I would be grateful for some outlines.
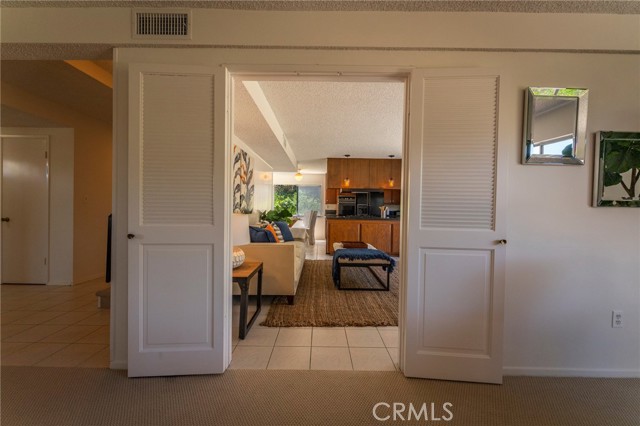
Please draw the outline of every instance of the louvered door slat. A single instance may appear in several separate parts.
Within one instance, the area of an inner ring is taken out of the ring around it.
[[[495,196],[497,124],[496,119],[497,97],[497,80],[491,78],[462,77],[455,79],[427,78],[424,82],[424,121],[422,166],[423,170],[421,212],[421,226],[425,228],[451,228],[494,229],[495,217]]]
[[[213,224],[213,116],[213,77],[209,75],[184,77],[180,75],[162,74],[145,74],[142,83],[143,94],[141,160],[142,171],[141,194],[141,220],[143,225],[196,224]],[[210,92],[212,96],[201,96]]]

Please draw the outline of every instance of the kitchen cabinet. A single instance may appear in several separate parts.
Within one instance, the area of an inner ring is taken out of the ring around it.
[[[360,241],[360,222],[353,220],[336,220],[326,219],[326,242],[327,254],[333,254],[333,242],[352,241]]]
[[[391,164],[389,160],[383,159],[370,159],[370,167],[369,171],[371,188],[387,188],[389,185],[389,179],[391,176]]]
[[[401,189],[401,159],[373,159],[351,158],[327,158],[326,188],[332,188],[377,189]],[[345,178],[349,178],[349,185],[345,184]],[[393,184],[389,181],[393,179]]]
[[[377,249],[387,253],[391,253],[392,243],[392,223],[388,221],[363,221],[361,224],[361,241],[373,245]]]
[[[401,196],[401,190],[397,189],[385,189],[384,192],[384,203],[387,204],[400,204]]]
[[[325,204],[337,204],[337,197],[339,190],[339,189],[327,187],[325,191]]]
[[[400,224],[399,220],[392,223],[391,238],[391,248],[390,255],[398,256],[400,252]]]
[[[367,220],[349,219],[337,219],[327,218],[326,223],[326,254],[334,254],[333,243],[345,241],[361,241],[372,245],[378,249],[391,255],[398,255],[400,248],[400,222],[396,220],[382,219],[378,220],[372,219]]]
[[[347,175],[344,177],[349,179],[349,185],[344,185],[341,187],[356,188],[370,188],[369,177],[369,159],[346,159],[347,169]]]

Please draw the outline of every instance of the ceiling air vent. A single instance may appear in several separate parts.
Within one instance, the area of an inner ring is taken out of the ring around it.
[[[189,10],[163,10],[163,11],[133,10],[133,38],[158,39],[191,39],[191,15]]]

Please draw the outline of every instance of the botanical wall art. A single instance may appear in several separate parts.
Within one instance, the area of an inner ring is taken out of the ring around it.
[[[247,214],[253,212],[254,196],[254,183],[253,178],[254,172],[252,158],[247,152],[235,145],[233,151],[233,169],[234,173],[233,182],[233,212],[238,213],[243,213]]]
[[[627,207],[640,207],[640,148],[640,132],[599,131],[596,135],[596,145],[594,175],[594,206]]]

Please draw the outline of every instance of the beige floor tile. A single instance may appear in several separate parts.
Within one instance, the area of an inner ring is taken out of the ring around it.
[[[110,322],[110,310],[102,310],[89,316],[78,322],[79,325],[108,325]],[[82,312],[81,310],[77,312]]]
[[[397,329],[387,330],[383,327],[378,327],[378,331],[384,343],[387,348],[398,348],[399,340],[399,333]]]
[[[29,329],[34,327],[34,325],[20,324],[8,324],[3,326],[2,324],[0,333],[3,341],[7,341],[7,339],[13,336],[23,332]]]
[[[106,348],[106,345],[96,344],[71,344],[57,352],[37,363],[36,366],[57,367],[73,367],[78,365],[85,361],[100,351]]]
[[[66,327],[63,325],[46,325],[42,324],[33,326],[28,324],[28,327],[32,327],[20,333],[14,335],[2,340],[13,342],[37,342],[41,341],[45,338],[61,330]]]
[[[91,312],[81,311],[76,311],[72,312],[67,312],[52,319],[45,324],[49,324],[56,325],[58,324],[63,325],[68,325],[77,324],[81,321],[95,314]],[[91,325],[89,324],[83,324],[86,325]]]
[[[279,328],[252,328],[248,333],[245,339],[239,341],[238,346],[266,346],[273,347],[279,332]],[[236,333],[238,329],[234,329],[234,333]]]
[[[303,328],[293,327],[280,328],[280,330],[274,346],[311,346],[312,328],[308,327]]]
[[[33,325],[45,323],[63,314],[62,312],[42,311],[36,311],[35,313],[13,322],[15,324],[35,324]]]
[[[64,348],[67,344],[57,343],[32,343],[24,348],[2,358],[2,365],[29,366],[33,365],[48,357]]]
[[[395,371],[395,366],[386,348],[354,348],[349,348],[353,365],[353,369],[357,371]]]
[[[274,347],[268,366],[268,369],[288,370],[308,370],[310,366],[311,347]]]
[[[334,327],[330,328],[326,327],[313,327],[312,346],[317,347],[347,347],[348,344],[344,327]]]
[[[23,307],[23,309],[28,310],[38,310],[36,311],[45,310],[51,310],[55,307],[61,305],[61,303],[66,303],[55,300],[51,300],[50,299],[43,301],[29,304]],[[66,309],[61,310],[66,312]]]
[[[312,347],[311,352],[311,370],[353,370],[349,348],[345,347]]]
[[[89,368],[109,368],[110,364],[110,351],[108,346],[106,348],[98,352],[89,358],[78,365],[78,367]]]
[[[87,343],[104,344],[108,345],[110,342],[110,331],[109,326],[101,326],[100,328],[83,338],[77,341],[80,343]]]
[[[3,357],[11,354],[17,351],[22,349],[31,344],[32,343],[18,342],[3,342],[1,345],[1,356]]]
[[[238,345],[233,352],[231,366],[228,368],[233,369],[266,369],[273,349],[272,347],[242,346]]]
[[[85,304],[84,304],[72,310],[75,311],[86,311],[95,312],[98,310],[104,310],[108,311],[110,309],[104,309],[98,308],[97,301],[98,300]]]
[[[87,336],[95,331],[101,327],[99,326],[92,326],[72,325],[66,327],[55,333],[50,335],[42,340],[44,342],[72,343],[74,343],[83,338]]]
[[[373,348],[380,347],[384,348],[383,340],[375,327],[345,327],[349,348],[358,347]]]
[[[25,310],[7,311],[3,310],[0,316],[0,324],[4,325],[12,323],[16,321],[32,315],[37,313],[39,311],[23,311]]]
[[[389,348],[388,346],[387,350],[397,370],[399,370],[399,349],[397,348]]]

